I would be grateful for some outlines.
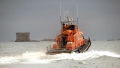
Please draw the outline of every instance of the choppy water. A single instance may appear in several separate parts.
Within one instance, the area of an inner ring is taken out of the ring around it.
[[[68,54],[64,53],[55,55],[47,55],[45,54],[46,50],[46,46],[48,46],[52,44],[54,42],[43,41],[41,42],[0,42],[0,66],[6,68],[18,68],[18,66],[24,68],[28,67],[29,68],[102,68],[120,68],[120,41],[93,41],[91,46],[89,50],[87,52],[83,53],[74,53]]]

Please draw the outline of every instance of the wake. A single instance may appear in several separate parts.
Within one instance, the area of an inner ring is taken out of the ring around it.
[[[91,50],[93,51],[89,51],[84,53],[75,53],[67,54],[65,53],[53,55],[46,55],[45,52],[28,52],[21,54],[23,55],[14,56],[10,56],[0,57],[0,64],[40,64],[49,63],[53,61],[60,60],[72,60],[70,59],[75,60],[88,60],[97,58],[105,56],[109,57],[120,58],[120,55],[109,51],[99,51]]]

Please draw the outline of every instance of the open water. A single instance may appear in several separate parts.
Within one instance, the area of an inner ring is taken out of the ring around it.
[[[0,42],[0,68],[120,68],[120,41],[92,41],[92,44],[88,51],[83,53],[75,53],[67,54],[65,53],[53,55],[46,55],[46,47],[50,45],[52,45],[53,42],[49,41],[42,41],[40,42]]]

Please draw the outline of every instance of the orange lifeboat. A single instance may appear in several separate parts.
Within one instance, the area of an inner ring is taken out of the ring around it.
[[[65,53],[78,52],[79,53],[84,52],[88,50],[91,44],[90,38],[86,39],[85,40],[82,32],[82,31],[79,30],[77,25],[75,23],[76,21],[71,20],[68,16],[65,21],[61,21],[62,28],[61,29],[61,33],[57,36],[56,37],[54,42],[52,46],[51,47],[47,47],[47,51],[46,54],[50,54],[50,55],[54,54]]]

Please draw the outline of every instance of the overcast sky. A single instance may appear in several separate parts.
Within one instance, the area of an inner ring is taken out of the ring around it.
[[[76,9],[77,4],[78,4],[79,28],[83,33],[86,38],[90,35],[91,39],[101,40],[112,39],[120,39],[120,0],[0,0],[0,42],[14,40],[16,40],[16,32],[30,32],[30,39],[33,40],[40,40],[44,38],[55,38],[56,34],[58,34],[60,30],[60,18],[60,1],[62,5],[61,7],[62,9],[62,19],[64,18],[63,9],[63,7],[65,11],[69,11],[71,17],[75,17],[73,18],[76,19],[76,13],[77,7]]]

